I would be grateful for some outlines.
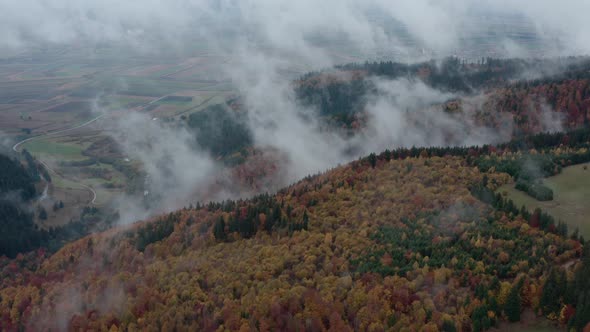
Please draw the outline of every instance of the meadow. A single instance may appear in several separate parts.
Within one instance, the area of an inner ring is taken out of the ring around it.
[[[85,147],[82,145],[71,143],[66,143],[59,140],[51,139],[39,139],[37,140],[33,140],[23,144],[23,148],[26,149],[35,156],[42,155],[49,155],[62,161],[82,160],[86,158],[82,154],[82,152]]]
[[[580,232],[586,239],[590,238],[590,205],[588,200],[590,197],[590,164],[582,164],[564,168],[561,174],[544,179],[543,183],[554,191],[554,201],[541,202],[514,188],[513,184],[505,185],[498,190],[502,193],[506,193],[508,197],[514,201],[519,206],[524,205],[530,210],[540,208],[550,214],[557,219],[565,222],[568,224],[570,232],[578,228]]]

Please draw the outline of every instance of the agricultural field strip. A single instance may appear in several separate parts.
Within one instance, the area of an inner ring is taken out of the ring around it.
[[[67,179],[73,182],[87,190],[88,190],[92,193],[93,197],[89,204],[94,205],[96,201],[97,197],[97,194],[95,190],[91,187],[80,182],[75,181],[71,179]],[[39,160],[40,163],[50,172],[54,174],[63,178],[65,178],[66,177],[62,175],[64,174],[59,173],[53,169],[43,161]]]
[[[176,115],[176,116],[181,115],[194,110],[198,109],[209,102],[218,95],[214,95],[207,98],[203,101],[197,105],[187,109],[177,114]]]
[[[103,114],[99,116],[81,124],[77,126],[70,128],[60,130],[39,135],[23,140],[17,143],[13,147],[13,151],[18,152],[18,147],[27,142],[47,136],[51,136],[73,130],[81,128],[89,125],[106,116]],[[78,181],[70,180],[75,182],[82,187],[88,190],[92,193],[93,197],[89,204],[95,204],[97,197],[96,191],[93,188]],[[45,162],[39,159],[39,162],[49,171],[59,176],[64,177],[64,176],[58,173],[47,165]]]
[[[18,152],[18,148],[23,144],[30,141],[44,137],[49,136],[51,136],[69,131],[70,131],[84,127],[91,124],[105,116],[104,114],[103,114],[84,123],[74,127],[59,130],[47,133],[42,134],[32,137],[28,138],[17,143],[12,147],[13,151]]]

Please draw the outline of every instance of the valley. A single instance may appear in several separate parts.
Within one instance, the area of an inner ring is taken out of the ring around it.
[[[242,0],[98,1],[28,0],[0,4],[0,332],[35,331],[198,331],[377,332],[590,331],[590,94],[589,4],[582,1],[382,1]]]
[[[578,261],[582,248],[579,241],[557,232],[554,223],[535,225],[533,214],[517,209],[512,202],[493,195],[493,191],[512,180],[508,174],[499,172],[481,172],[468,161],[469,156],[485,156],[489,148],[398,149],[371,156],[305,179],[272,195],[261,195],[251,199],[199,205],[125,227],[117,227],[69,244],[46,260],[38,271],[26,269],[19,270],[23,281],[3,278],[3,297],[17,288],[30,307],[41,308],[20,313],[34,316],[27,327],[52,326],[55,315],[70,317],[69,326],[75,329],[90,329],[110,325],[144,329],[165,328],[170,324],[182,329],[237,329],[254,323],[269,329],[320,329],[327,324],[345,329],[349,325],[396,330],[402,326],[473,326],[486,329],[494,325],[499,315],[520,315],[520,309],[511,309],[509,304],[517,289],[523,294],[525,308],[539,302],[547,314],[560,302],[537,289],[549,282],[544,275],[551,265]],[[83,314],[66,302],[71,295],[85,298],[93,315]],[[42,301],[38,289],[21,286],[24,280],[37,280],[40,286],[56,297]],[[107,306],[97,307],[101,298],[101,286],[118,294]],[[43,258],[33,255],[18,258],[25,266]],[[3,273],[13,273],[15,267],[4,261]],[[570,141],[570,146],[590,143],[586,141]],[[149,285],[155,281],[162,286],[154,290]],[[176,291],[180,284],[185,291],[179,295]]]
[[[13,137],[15,153],[26,150],[43,163],[52,177],[49,193],[50,199],[43,203],[48,210],[55,201],[64,201],[67,208],[63,213],[49,214],[48,219],[42,223],[43,227],[63,226],[69,220],[78,216],[84,207],[94,205],[109,209],[114,199],[119,198],[127,191],[139,191],[129,178],[139,176],[138,163],[121,154],[113,155],[106,151],[99,151],[89,157],[85,151],[93,144],[110,137],[109,131],[120,116],[129,110],[141,111],[151,118],[165,120],[180,119],[213,103],[222,103],[231,92],[227,88],[227,84],[211,78],[207,72],[216,71],[212,68],[225,61],[221,58],[208,56],[187,59],[184,63],[155,65],[142,63],[146,60],[134,59],[131,66],[113,76],[114,69],[110,63],[64,63],[63,55],[53,61],[46,53],[41,53],[46,60],[31,65],[26,59],[0,64],[5,69],[0,80],[7,97],[0,102],[0,132]],[[65,56],[77,59],[77,49],[63,49]],[[174,100],[170,94],[186,95],[183,100]],[[174,75],[185,75],[178,81]],[[127,163],[131,167],[117,165]]]

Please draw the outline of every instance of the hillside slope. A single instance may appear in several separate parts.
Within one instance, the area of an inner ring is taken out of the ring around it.
[[[587,292],[588,263],[578,263],[583,250],[580,241],[561,236],[554,226],[538,224],[539,215],[524,212],[491,191],[512,180],[508,174],[489,170],[484,174],[473,164],[474,157],[497,153],[488,148],[417,149],[389,151],[305,179],[272,196],[264,195],[245,201],[230,201],[182,210],[156,219],[81,239],[47,258],[43,251],[0,261],[2,280],[0,295],[0,325],[6,330],[136,330],[157,331],[189,330],[332,331],[363,330],[454,331],[487,329],[499,320],[518,321],[523,308],[531,308],[577,327],[587,324],[585,298],[581,296],[575,312],[576,294]],[[558,268],[563,265],[578,270],[576,274]],[[548,293],[557,289],[557,297]]]
[[[590,118],[590,61],[586,58],[573,58],[537,60],[531,59],[487,59],[481,63],[464,63],[454,58],[448,58],[439,63],[433,61],[410,65],[392,62],[353,64],[338,67],[326,71],[309,73],[294,83],[294,89],[301,104],[317,108],[320,115],[333,119],[336,124],[355,129],[362,125],[369,102],[380,94],[375,83],[380,80],[407,80],[413,82],[421,82],[434,89],[454,94],[457,98],[439,108],[448,112],[460,112],[465,118],[474,113],[476,122],[485,126],[498,129],[510,125],[504,122],[498,123],[499,115],[509,115],[514,125],[514,137],[546,131],[558,131],[562,128],[573,129],[587,125]],[[561,119],[547,119],[549,111],[553,112]],[[547,127],[548,123],[563,123],[557,129],[555,125]]]
[[[0,243],[0,255],[5,255],[13,257],[20,252],[36,249],[41,241],[42,236],[35,226],[33,221],[33,217],[28,208],[28,203],[33,199],[36,194],[35,181],[29,169],[27,169],[17,160],[12,159],[7,156],[0,154],[0,228],[4,234]]]

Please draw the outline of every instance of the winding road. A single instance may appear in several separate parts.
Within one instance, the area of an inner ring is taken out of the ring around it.
[[[73,127],[45,133],[40,135],[34,136],[23,140],[15,144],[12,149],[18,153],[21,145],[30,141],[41,138],[55,135],[78,129],[82,128],[91,124],[104,117],[105,115],[103,114],[79,125]],[[78,181],[71,179],[67,179],[74,182],[86,189],[92,193],[93,197],[89,204],[94,205],[96,201],[97,197],[97,193],[93,188]],[[38,160],[49,172],[53,173],[58,176],[65,178],[50,167],[43,161],[39,159]]]

